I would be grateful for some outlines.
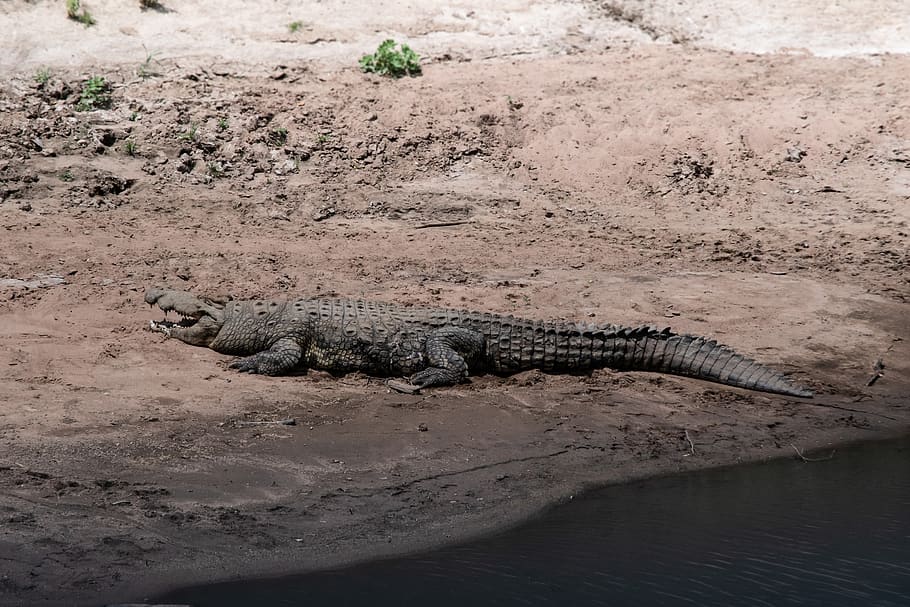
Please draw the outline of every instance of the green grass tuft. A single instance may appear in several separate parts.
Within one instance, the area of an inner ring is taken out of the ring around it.
[[[210,177],[215,178],[219,178],[224,177],[227,169],[223,163],[219,161],[212,161],[207,163],[206,168],[206,172]]]
[[[81,7],[81,0],[66,0],[67,18],[77,21],[88,27],[95,24],[95,20],[89,11]]]
[[[155,58],[156,53],[150,52],[146,49],[146,57],[137,70],[137,76],[144,80],[153,77],[158,76],[161,74],[153,68],[152,63],[157,61]]]
[[[288,136],[288,130],[283,127],[278,127],[273,129],[269,132],[268,139],[269,145],[278,147],[279,146],[283,146],[287,142]]]
[[[177,136],[179,140],[184,141],[191,142],[197,142],[200,136],[198,126],[196,123],[191,123],[187,129],[187,130],[181,133]]]
[[[50,69],[46,67],[37,70],[34,77],[35,82],[41,85],[47,84],[49,81],[51,76]]]
[[[111,103],[111,97],[110,86],[102,76],[93,76],[84,83],[80,96],[80,99],[76,106],[76,111],[88,111],[97,109],[110,107]]]

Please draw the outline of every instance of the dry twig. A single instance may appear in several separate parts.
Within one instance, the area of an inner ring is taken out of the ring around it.
[[[474,223],[473,220],[455,220],[457,221],[438,222],[421,224],[416,226],[415,229],[422,229],[454,226],[467,224]]]
[[[882,358],[878,358],[873,367],[873,374],[867,382],[866,386],[872,386],[877,380],[883,376],[883,372],[885,368]]]
[[[266,421],[247,421],[239,420],[231,421],[230,423],[234,428],[239,428],[268,425],[278,425],[293,426],[297,424],[296,419],[292,418],[287,418],[289,419]]]
[[[688,429],[685,429],[685,437],[689,444],[690,448],[690,454],[688,455],[695,455],[695,451],[694,444],[690,436]]]

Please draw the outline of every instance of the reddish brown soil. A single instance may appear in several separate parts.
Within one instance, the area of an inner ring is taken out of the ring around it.
[[[395,81],[317,65],[191,68],[165,63],[154,78],[139,79],[126,69],[106,74],[116,85],[110,110],[75,112],[84,69],[57,70],[44,86],[18,73],[0,94],[0,587],[0,604],[89,604],[130,599],[181,583],[315,567],[459,539],[519,520],[587,485],[771,457],[904,432],[910,425],[910,83],[909,58],[843,59],[735,54],[655,45],[532,59],[429,63],[422,77]],[[235,374],[223,367],[224,357],[143,331],[148,319],[161,317],[142,303],[144,289],[157,284],[244,298],[339,294],[417,305],[465,307],[534,317],[659,324],[716,338],[787,372],[819,392],[814,401],[795,400],[666,376],[602,371],[580,376],[479,377],[470,384],[415,396],[390,394],[381,382],[363,376],[267,378]],[[295,426],[237,424],[295,418]],[[878,358],[885,375],[867,387]]]

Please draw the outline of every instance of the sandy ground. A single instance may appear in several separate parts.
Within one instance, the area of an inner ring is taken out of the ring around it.
[[[11,0],[0,6],[2,89],[0,100],[0,605],[89,605],[135,599],[180,584],[317,567],[455,541],[515,522],[588,486],[649,475],[783,456],[907,432],[910,417],[910,58],[897,54],[908,37],[892,1],[867,4],[861,13],[767,1],[760,22],[711,2],[428,2],[379,13],[358,2],[167,2],[161,12],[110,0],[85,3],[99,23],[90,29],[65,19],[60,3]],[[604,371],[580,376],[479,377],[469,384],[415,396],[390,394],[381,382],[362,376],[251,377],[224,369],[225,358],[142,330],[158,314],[141,303],[144,290],[157,284],[246,298],[335,294],[419,305],[463,307],[541,318],[660,324],[714,337],[787,372],[818,391],[814,401],[787,399],[673,377]],[[391,34],[425,56],[422,77],[391,80],[359,73],[355,60]],[[110,109],[76,112],[81,82],[96,73],[116,84]],[[245,424],[294,418],[294,426]],[[879,358],[884,376],[867,386]],[[51,79],[38,85],[33,76],[44,67]]]

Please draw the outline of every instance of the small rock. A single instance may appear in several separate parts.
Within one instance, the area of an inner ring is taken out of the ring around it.
[[[787,154],[785,158],[786,161],[795,162],[800,162],[807,154],[807,152],[798,147],[794,146],[787,149]]]
[[[323,221],[330,218],[336,214],[336,209],[333,207],[326,207],[314,213],[312,217],[314,221],[318,222]]]
[[[103,173],[99,172],[95,177],[89,191],[89,196],[104,196],[112,194],[119,194],[129,189],[135,183],[135,179],[124,178],[108,173]]]
[[[44,85],[44,90],[47,95],[55,99],[64,99],[72,93],[72,89],[64,82],[58,79],[52,79]]]
[[[0,279],[0,288],[7,287],[31,289],[49,287],[67,284],[64,278],[58,275],[36,275],[32,278],[28,279],[8,279],[6,278]]]
[[[100,143],[106,147],[112,146],[117,140],[117,134],[112,130],[106,130],[100,133],[99,138]]]
[[[196,162],[188,153],[182,153],[179,159],[180,163],[177,167],[177,171],[183,173],[190,173],[194,169]]]
[[[287,159],[274,168],[274,173],[277,175],[282,175],[297,172],[298,166],[296,162],[291,159]]]

